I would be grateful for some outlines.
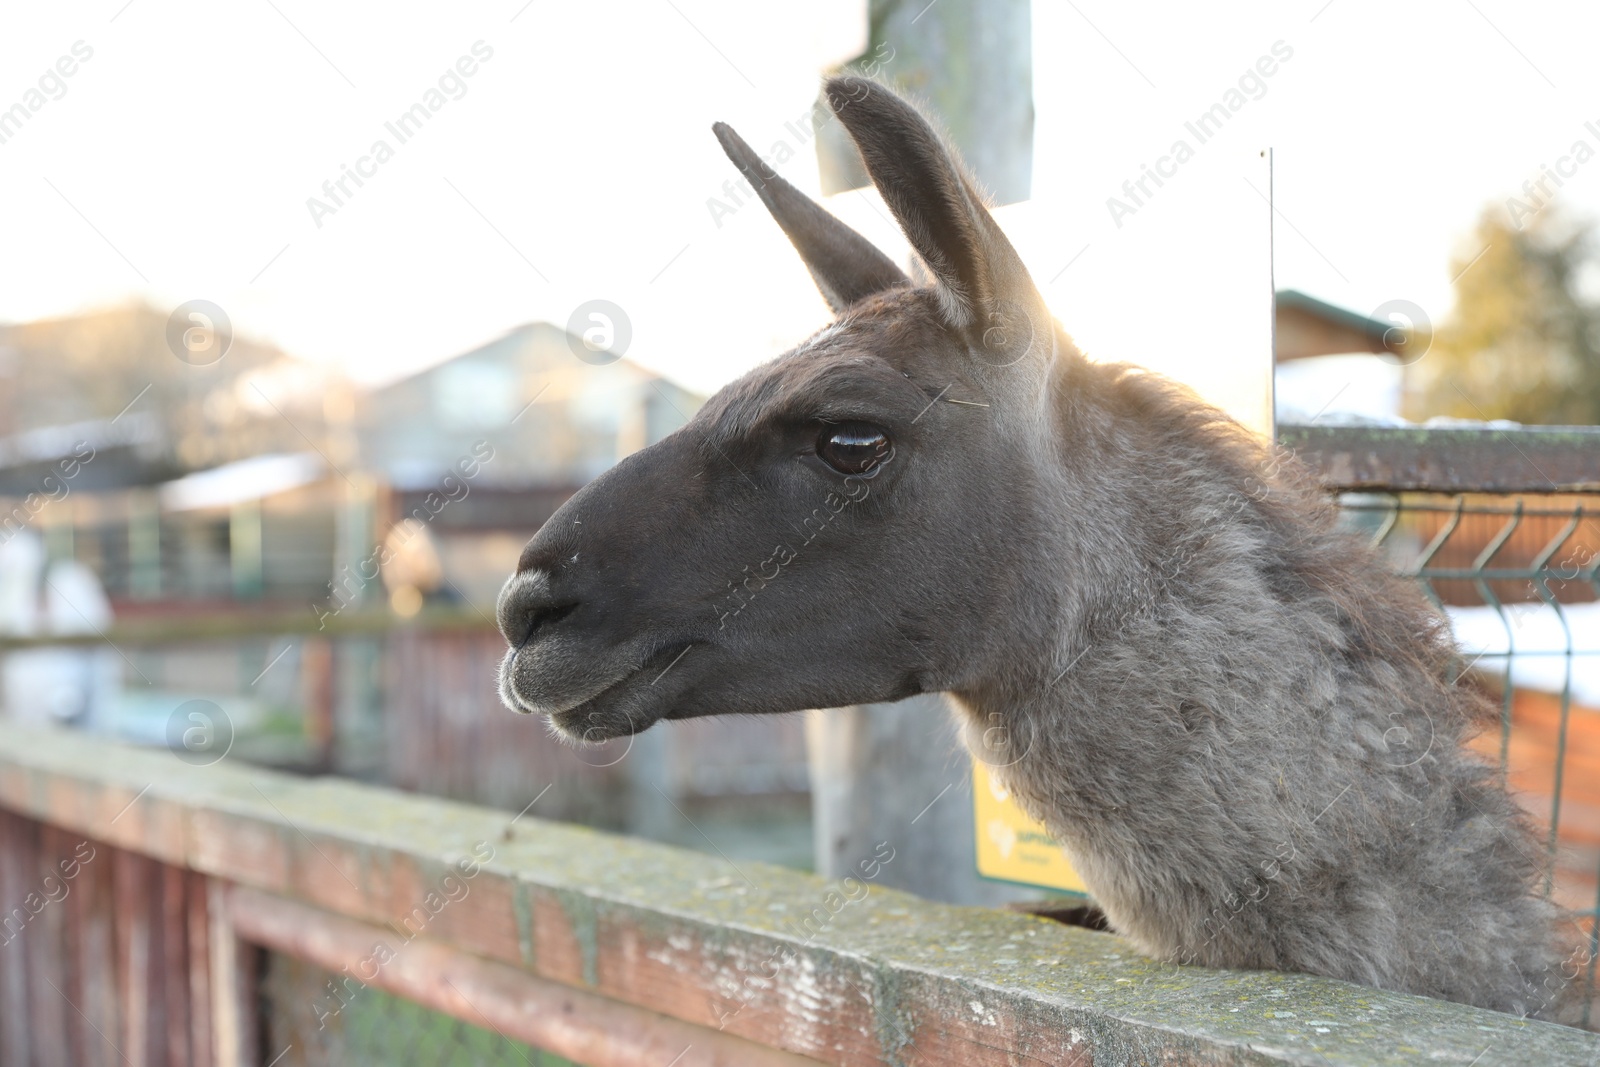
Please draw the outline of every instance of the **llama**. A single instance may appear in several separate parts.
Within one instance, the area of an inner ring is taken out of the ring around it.
[[[870,176],[926,269],[925,285],[779,177],[725,124],[713,131],[799,252],[838,319],[802,345],[719,391],[682,430],[620,462],[566,502],[526,546],[496,608],[509,647],[498,680],[509,708],[543,715],[566,738],[591,742],[638,732],[663,719],[832,707],[949,692],[979,754],[1001,723],[1010,755],[996,771],[1015,797],[1061,841],[1114,929],[1152,957],[1177,963],[1303,972],[1550,1018],[1563,982],[1556,909],[1536,892],[1541,850],[1494,772],[1461,747],[1487,706],[1452,678],[1452,637],[1412,582],[1390,575],[1365,540],[1337,528],[1335,510],[1302,468],[1178,385],[1132,366],[1089,362],[1055,323],[1018,256],[942,140],[916,110],[876,82],[847,76],[826,82],[826,99],[859,148]]]

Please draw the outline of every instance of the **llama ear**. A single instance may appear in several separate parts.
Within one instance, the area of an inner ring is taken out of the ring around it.
[[[871,178],[914,249],[934,275],[944,315],[951,326],[974,334],[993,328],[1020,309],[1030,318],[1045,306],[1021,260],[936,131],[918,111],[884,86],[863,77],[848,76],[829,79],[824,87],[829,104],[856,143]]]
[[[712,128],[728,157],[735,163],[800,254],[828,304],[836,314],[865,297],[892,288],[908,287],[912,284],[903,271],[870,242],[776,174],[729,125],[717,122]]]

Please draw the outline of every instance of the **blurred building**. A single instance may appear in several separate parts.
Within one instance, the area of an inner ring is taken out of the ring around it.
[[[443,567],[443,594],[491,602],[528,539],[573,492],[618,460],[656,442],[687,422],[705,399],[623,357],[598,366],[578,359],[570,333],[549,323],[530,323],[454,359],[358,396],[354,430],[362,465],[382,487],[373,515],[379,534],[407,518],[422,523]]]
[[[375,389],[360,390],[340,375],[239,337],[218,363],[200,368],[177,359],[166,347],[164,316],[150,308],[134,307],[0,329],[0,543],[26,528],[40,535],[51,560],[78,560],[93,570],[120,611],[266,600],[301,606],[326,600],[341,576],[399,534],[409,557],[432,559],[430,594],[490,602],[526,540],[572,492],[618,459],[664,437],[689,419],[703,398],[622,358],[598,364],[578,359],[564,329],[545,323],[529,324],[434,367]]]
[[[568,332],[549,323],[532,323],[441,364],[356,397],[355,435],[362,466],[381,486],[375,519],[381,531],[407,518],[420,522],[441,561],[446,591],[476,601],[492,601],[526,541],[575,490],[623,457],[658,441],[686,423],[705,399],[623,358],[597,365],[578,359]]]
[[[566,331],[547,322],[524,325],[487,344],[421,372],[358,396],[356,428],[363,465],[391,484],[409,491],[434,488],[479,441],[489,441],[496,453],[476,481],[501,486],[583,484],[626,455],[660,439],[686,422],[704,399],[623,358],[598,366],[577,359]]]
[[[1274,297],[1274,342],[1276,410],[1279,423],[1398,422],[1402,397],[1405,350],[1413,331],[1401,325],[1355,312],[1295,290],[1279,290]]]

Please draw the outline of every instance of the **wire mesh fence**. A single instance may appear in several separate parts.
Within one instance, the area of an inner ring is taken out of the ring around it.
[[[1589,1006],[1596,994],[1596,958],[1600,953],[1600,495],[1402,494],[1346,494],[1340,501],[1346,522],[1369,531],[1397,572],[1415,577],[1438,608],[1449,617],[1461,649],[1465,683],[1482,687],[1498,705],[1499,715],[1472,743],[1479,753],[1499,766],[1507,785],[1545,835],[1543,892],[1576,916],[1585,943],[1575,956]]]

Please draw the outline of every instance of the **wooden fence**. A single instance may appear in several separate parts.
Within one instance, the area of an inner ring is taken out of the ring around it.
[[[136,749],[78,734],[0,726],[0,1052],[6,1064],[267,1065],[292,1050],[268,1047],[254,986],[262,950],[286,954],[334,973],[323,1013],[372,987],[595,1067],[790,1064],[1411,1064],[1577,1064],[1600,1060],[1600,1036],[1505,1015],[1305,976],[1176,968],[1142,958],[1116,937],[1005,912],[931,904],[874,884],[895,853],[885,841],[877,868],[836,884],[765,864],[732,862],[561,824],[333,779],[306,780],[231,762],[191,767],[164,750]]]
[[[382,782],[408,790],[516,810],[555,783],[538,808],[546,817],[641,832],[640,806],[660,807],[663,792],[677,804],[719,799],[742,804],[754,796],[790,796],[803,802],[808,787],[802,716],[749,716],[681,721],[649,737],[619,739],[580,749],[558,742],[543,725],[504,711],[497,691],[494,667],[505,652],[505,639],[494,629],[437,631],[417,627],[393,629],[386,637],[382,657]]]

